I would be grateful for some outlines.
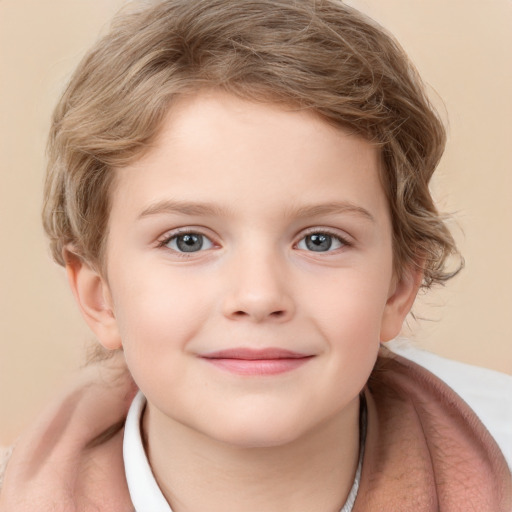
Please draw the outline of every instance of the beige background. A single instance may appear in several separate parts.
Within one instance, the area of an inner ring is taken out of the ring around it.
[[[423,346],[443,355],[512,374],[512,275],[511,268],[512,240],[512,0],[354,0],[350,2],[378,20],[398,37],[432,88],[432,94],[449,126],[449,145],[433,187],[442,208],[456,213],[455,233],[467,261],[466,271],[446,288],[422,298],[416,312],[430,320],[411,321],[407,332]],[[51,110],[57,96],[78,59],[106,25],[124,0],[0,0],[0,337],[0,445],[9,443],[83,360],[84,348],[92,338],[82,323],[66,285],[63,272],[50,261],[40,226],[39,216],[44,163],[44,145]]]

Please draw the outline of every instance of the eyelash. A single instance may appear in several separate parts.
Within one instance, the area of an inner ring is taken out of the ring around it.
[[[342,247],[338,249],[331,251],[319,251],[317,252],[331,253],[339,251],[341,249],[348,247],[352,247],[353,243],[346,237],[340,234],[329,229],[315,228],[311,228],[305,232],[298,241],[294,245],[296,246],[297,244],[308,236],[315,234],[320,234],[327,235],[337,240],[341,243]],[[306,251],[309,252],[316,252],[314,251]]]
[[[195,252],[204,252],[202,251],[188,252],[184,252],[178,251],[166,246],[174,239],[180,236],[189,235],[199,235],[209,240],[215,246],[215,242],[211,240],[211,238],[202,232],[198,229],[185,229],[179,230],[169,233],[165,234],[163,238],[159,239],[157,242],[157,248],[166,249],[173,252],[173,254],[183,258],[189,258],[193,256]]]
[[[185,229],[176,231],[170,234],[166,234],[163,238],[159,239],[156,247],[171,250],[174,254],[187,259],[197,252],[205,252],[203,251],[192,251],[188,253],[186,252],[177,251],[166,246],[174,239],[180,236],[189,235],[200,235],[209,240],[215,246],[215,242],[210,239],[211,238],[199,230]],[[340,249],[336,249],[332,251],[317,251],[319,252],[330,253],[335,252],[346,247],[350,247],[354,244],[345,237],[340,235],[340,234],[328,229],[315,228],[311,228],[305,232],[298,241],[294,243],[294,248],[303,240],[307,237],[314,234],[320,234],[327,235],[339,241],[342,246]],[[308,252],[316,252],[314,251],[305,251]]]

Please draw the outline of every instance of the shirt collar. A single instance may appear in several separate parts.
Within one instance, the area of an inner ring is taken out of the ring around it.
[[[123,444],[123,453],[126,477],[130,496],[136,512],[144,512],[149,510],[152,512],[172,512],[170,507],[157,484],[149,464],[142,441],[140,425],[142,414],[146,404],[146,400],[143,394],[139,391],[132,403],[126,420]]]

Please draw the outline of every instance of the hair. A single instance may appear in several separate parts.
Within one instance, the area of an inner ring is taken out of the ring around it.
[[[114,172],[141,157],[155,138],[172,103],[181,95],[215,87],[252,101],[277,103],[315,112],[328,122],[362,136],[380,147],[383,164],[382,181],[391,212],[395,271],[400,274],[407,265],[420,266],[423,272],[423,287],[444,282],[458,272],[446,270],[449,256],[458,254],[454,241],[430,194],[429,182],[443,152],[446,138],[444,127],[428,98],[418,73],[394,38],[372,20],[338,0],[161,0],[139,8],[123,11],[114,21],[109,32],[93,47],[78,66],[54,112],[48,146],[49,159],[42,221],[49,238],[54,259],[64,266],[64,249],[69,246],[82,258],[100,267],[104,256]]]

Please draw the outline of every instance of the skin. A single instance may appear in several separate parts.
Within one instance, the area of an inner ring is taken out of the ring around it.
[[[269,104],[256,104],[214,90],[184,97],[172,107],[155,143],[138,162],[116,171],[104,274],[71,253],[67,255],[69,281],[86,319],[105,348],[123,348],[128,368],[149,402],[142,423],[149,459],[156,477],[174,511],[289,510],[339,510],[351,487],[358,458],[359,395],[374,365],[380,343],[397,336],[414,299],[421,276],[407,269],[400,281],[393,274],[392,231],[388,205],[380,180],[380,154],[369,142],[329,125],[313,113]],[[287,350],[304,357],[303,364],[282,373],[265,373],[263,364],[250,374],[228,371],[211,360],[210,353],[234,348]],[[186,234],[200,237],[202,249],[181,253]],[[313,243],[315,237],[325,237],[320,251]]]

